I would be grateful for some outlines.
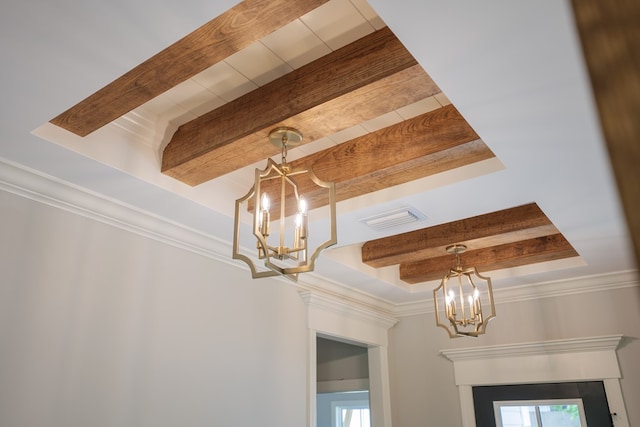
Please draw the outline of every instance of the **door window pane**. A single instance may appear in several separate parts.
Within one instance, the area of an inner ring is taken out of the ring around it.
[[[510,401],[494,402],[494,408],[496,416],[496,427],[586,427],[582,402],[579,398],[571,400],[531,401]]]
[[[502,427],[539,427],[536,421],[535,406],[525,406],[505,405],[500,407],[500,418],[502,423]]]

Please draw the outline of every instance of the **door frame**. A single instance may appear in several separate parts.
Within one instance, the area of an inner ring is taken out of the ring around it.
[[[629,427],[629,422],[625,407],[620,384],[621,374],[616,353],[622,339],[622,335],[605,336],[534,342],[460,349],[441,350],[440,354],[453,362],[456,384],[459,390],[463,427],[476,427],[472,386],[590,381],[603,381],[608,403],[616,427]]]
[[[391,412],[389,382],[388,355],[388,330],[396,323],[397,319],[373,307],[350,304],[339,298],[311,291],[304,291],[299,294],[307,306],[308,320],[308,387],[307,392],[308,414],[307,427],[317,427],[316,383],[317,379],[317,336],[354,343],[365,346],[368,350],[369,376],[369,395],[372,427],[391,427]]]

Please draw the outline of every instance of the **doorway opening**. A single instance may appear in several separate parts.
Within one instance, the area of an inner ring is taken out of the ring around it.
[[[317,427],[371,427],[371,419],[369,395],[369,372],[368,349],[359,345],[317,336],[316,341],[317,391],[316,395],[317,419]]]

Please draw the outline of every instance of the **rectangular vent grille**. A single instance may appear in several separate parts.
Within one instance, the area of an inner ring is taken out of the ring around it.
[[[383,230],[395,227],[425,219],[425,215],[414,208],[408,207],[403,207],[364,218],[358,220],[374,230]]]

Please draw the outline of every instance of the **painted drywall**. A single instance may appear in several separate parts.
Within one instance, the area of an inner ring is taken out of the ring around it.
[[[0,379],[0,423],[3,427],[80,426],[226,426],[272,425],[298,427],[306,424],[306,396],[307,343],[306,309],[293,285],[273,280],[251,280],[247,271],[105,224],[0,190]]]
[[[298,426],[306,424],[306,381],[308,333],[306,308],[294,286],[276,280],[250,280],[245,270],[23,197],[0,191],[0,339],[0,426],[87,426],[262,425],[266,419],[273,425]],[[631,425],[640,424],[640,408],[633,404],[640,399],[640,343],[640,291],[638,287],[498,305],[498,318],[491,322],[488,334],[475,340],[463,339],[450,340],[444,331],[434,326],[432,314],[404,317],[390,331],[388,346],[393,422],[395,427],[461,425],[458,393],[454,384],[452,363],[439,355],[441,349],[616,334],[627,336],[618,352],[623,377],[621,383]]]
[[[608,291],[602,291],[496,305],[498,317],[489,324],[486,335],[474,339],[468,338],[449,339],[445,331],[435,326],[433,314],[404,317],[390,330],[389,347],[391,397],[393,425],[403,427],[448,426],[461,425],[460,404],[457,388],[454,383],[453,363],[441,356],[439,352],[444,349],[481,347],[495,345],[621,334],[625,336],[617,352],[618,359],[622,373],[621,385],[630,425],[640,425],[640,408],[634,403],[640,401],[640,368],[637,362],[640,358],[640,287],[635,286]]]
[[[367,348],[323,338],[317,338],[317,381],[338,381],[348,379],[368,379],[369,375],[368,354]]]

